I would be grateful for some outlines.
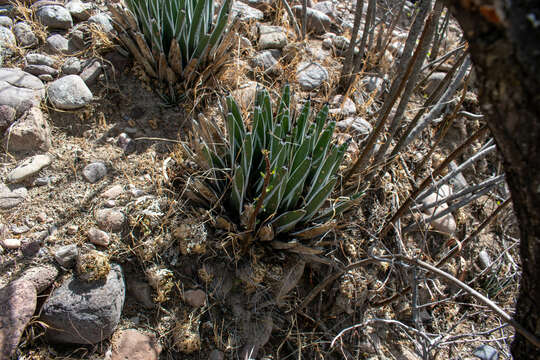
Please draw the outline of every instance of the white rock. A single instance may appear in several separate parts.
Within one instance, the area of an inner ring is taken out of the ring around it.
[[[11,183],[17,183],[22,181],[38,173],[42,169],[47,166],[51,164],[51,157],[48,155],[35,155],[25,160],[13,170],[9,173],[7,177],[7,181]]]
[[[18,249],[21,245],[21,241],[20,239],[12,238],[9,238],[1,240],[0,244],[5,248],[8,249]]]
[[[456,230],[457,226],[454,218],[452,214],[449,213],[437,219],[436,219],[431,222],[431,226],[437,231],[447,234],[453,234]],[[451,195],[451,190],[448,185],[444,184],[439,189],[437,192],[434,192],[422,200],[423,205],[427,205],[436,202],[445,198]],[[434,215],[436,215],[448,208],[448,206],[445,202],[441,204],[432,208],[424,210],[425,216],[424,214],[425,219],[428,219]]]

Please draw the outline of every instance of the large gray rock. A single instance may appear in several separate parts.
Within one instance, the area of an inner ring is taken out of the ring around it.
[[[234,1],[231,10],[231,16],[233,17],[238,16],[238,20],[243,22],[254,21],[258,21],[263,20],[264,16],[263,12],[248,5],[244,3],[238,1]]]
[[[6,180],[11,183],[18,183],[23,181],[26,179],[35,175],[43,168],[51,164],[51,157],[48,155],[36,155],[26,159],[13,170],[7,176]]]
[[[0,290],[0,359],[10,359],[16,350],[21,336],[26,326],[35,312],[37,301],[37,295],[35,287],[31,282],[23,280],[18,280],[1,289]]]
[[[297,67],[296,77],[302,89],[308,91],[313,90],[321,86],[324,82],[328,80],[329,75],[327,70],[321,65],[317,63],[313,62],[301,62]]]
[[[46,337],[50,342],[82,344],[94,344],[111,336],[119,322],[125,298],[125,288],[123,274],[120,265],[114,264],[105,280],[87,283],[72,276],[65,280],[59,288],[55,289],[43,305],[40,320],[48,325]]]
[[[48,151],[51,146],[51,135],[50,128],[39,107],[32,107],[27,111],[5,132],[5,140],[6,148],[11,152],[29,152]]]
[[[19,69],[11,68],[0,68],[0,105],[7,105],[16,109],[18,115],[20,115],[33,106],[39,106],[40,103],[45,93],[44,85],[38,78]]]
[[[83,107],[91,102],[93,98],[92,93],[80,76],[76,75],[67,75],[51,83],[47,91],[48,97],[53,106],[59,109],[68,110],[77,109]]]
[[[64,7],[60,5],[45,5],[39,7],[36,12],[37,17],[42,24],[50,28],[57,29],[62,29],[69,30],[73,25],[73,21],[70,12]]]
[[[20,47],[31,47],[38,44],[38,40],[31,27],[28,23],[24,22],[19,22],[13,27],[13,31],[16,38],[17,42]]]
[[[317,10],[307,7],[307,31],[312,32],[319,35],[323,34],[330,30],[331,19],[323,13]],[[302,17],[302,5],[298,5],[293,7],[293,11],[297,18],[301,21]]]

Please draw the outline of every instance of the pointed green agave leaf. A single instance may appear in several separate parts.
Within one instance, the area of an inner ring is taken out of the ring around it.
[[[304,208],[306,210],[306,214],[302,220],[306,222],[310,220],[322,206],[332,192],[337,181],[337,178],[333,178],[311,198]]]
[[[298,209],[300,210],[289,211],[282,214],[276,218],[270,223],[274,228],[275,234],[284,233],[282,232],[287,232],[293,229],[296,224],[305,216],[306,211],[302,209]]]

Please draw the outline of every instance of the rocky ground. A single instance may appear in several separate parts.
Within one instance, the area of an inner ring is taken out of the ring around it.
[[[234,1],[233,11],[240,19],[237,50],[212,85],[196,89],[174,104],[153,90],[154,85],[115,40],[115,30],[105,1],[85,2],[71,0],[64,3],[47,1],[16,3],[0,1],[0,127],[2,153],[0,167],[0,359],[168,359],[325,358],[418,359],[420,338],[374,319],[408,322],[411,312],[410,300],[379,304],[410,281],[391,277],[388,263],[347,272],[301,311],[296,307],[337,265],[345,266],[371,255],[383,255],[385,251],[371,236],[411,187],[405,176],[397,179],[387,173],[376,191],[343,225],[327,234],[317,243],[324,257],[300,252],[295,254],[256,248],[248,258],[238,258],[233,236],[219,225],[213,212],[188,203],[185,169],[192,166],[181,146],[187,142],[192,120],[201,112],[210,117],[216,116],[220,96],[230,91],[247,111],[258,86],[265,86],[277,95],[283,83],[291,83],[299,106],[309,95],[316,107],[328,101],[342,140],[353,139],[348,160],[350,164],[372,128],[395,61],[402,49],[413,9],[409,2],[378,71],[366,73],[346,97],[334,94],[353,19],[353,3],[336,1],[313,2],[308,10],[308,40],[298,41],[284,6],[271,0]],[[502,358],[509,358],[507,346],[512,334],[493,314],[455,288],[431,278],[420,289],[421,311],[422,329],[442,336],[433,358],[473,359],[473,350],[486,343],[481,351],[497,351]],[[517,248],[514,218],[509,210],[445,269],[463,280],[479,279],[474,285],[511,311],[518,281]],[[496,207],[505,196],[503,189],[434,222],[430,232],[412,233],[407,241],[436,259],[456,240],[466,238]],[[431,196],[436,198],[466,186],[482,175],[501,172],[499,160],[493,155]],[[476,120],[457,123],[433,157],[433,166],[480,124]],[[461,34],[454,23],[445,37],[444,53],[456,48]],[[328,346],[342,329],[367,320],[372,321],[344,336],[340,346]],[[440,82],[446,73],[437,70],[427,79],[426,94]],[[413,145],[406,159],[416,162],[429,142]],[[410,108],[420,107],[423,94],[420,90]],[[471,90],[467,104],[476,110],[475,93]],[[292,11],[299,17],[302,6],[292,3]]]

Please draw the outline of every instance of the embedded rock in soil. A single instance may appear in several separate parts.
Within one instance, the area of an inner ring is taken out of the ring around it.
[[[96,59],[91,59],[93,60],[90,60],[88,65],[86,65],[84,69],[81,73],[80,76],[87,85],[91,85],[96,82],[96,81],[103,70],[103,68],[100,61]]]
[[[56,60],[50,56],[38,53],[31,53],[26,55],[25,59],[27,64],[40,65],[45,65],[50,67],[54,67]]]
[[[70,245],[66,245],[59,248],[54,252],[54,257],[58,264],[65,268],[70,268],[74,266],[78,256],[78,249],[76,244],[72,244]]]
[[[51,134],[49,126],[40,108],[38,107],[32,107],[22,116],[6,131],[4,136],[6,147],[9,152],[27,152],[48,151],[51,146]]]
[[[332,108],[329,112],[332,114],[337,114],[345,116],[350,116],[356,114],[356,105],[351,99],[347,97],[343,100],[343,95],[336,95],[332,100],[330,104]]]
[[[108,246],[110,242],[110,238],[108,234],[105,232],[96,228],[91,228],[88,232],[87,234],[90,241],[92,243],[99,246],[104,246],[104,247]]]
[[[30,65],[25,66],[24,71],[33,75],[39,76],[42,75],[50,75],[51,78],[58,75],[58,70],[55,69],[46,65],[34,65],[30,64]]]
[[[55,289],[43,305],[40,320],[47,324],[46,339],[55,343],[94,344],[111,336],[119,322],[125,298],[125,288],[121,265],[114,264],[105,279],[88,283],[80,280],[72,276],[65,280],[59,288]]]
[[[40,103],[45,94],[44,85],[40,79],[17,68],[0,68],[0,105],[7,105],[16,109],[18,115],[22,114],[32,106],[39,106]]]
[[[30,47],[35,46],[33,45],[38,45],[38,40],[31,27],[28,23],[24,22],[18,22],[13,28],[13,32],[17,40],[18,45],[23,48]]]
[[[264,50],[254,56],[250,60],[250,66],[257,70],[262,72],[267,75],[279,76],[282,72],[282,68],[278,60],[276,60],[280,58],[280,51],[275,49],[271,50]]]
[[[328,80],[329,75],[327,70],[321,65],[317,63],[313,62],[302,62],[297,66],[296,77],[302,89],[306,91],[314,90],[320,86],[326,81]]]
[[[339,129],[353,131],[357,134],[363,137],[367,136],[371,132],[372,128],[371,124],[367,121],[359,117],[350,117],[336,123],[336,125]]]
[[[19,187],[11,189],[5,185],[0,183],[0,209],[9,209],[17,206],[24,201],[27,195],[27,189],[24,187]]]
[[[258,88],[261,87],[262,89],[262,85],[261,85],[256,82],[250,81],[241,85],[235,90],[231,94],[235,99],[238,103],[239,106],[245,110],[251,109],[254,102],[256,93]]]
[[[36,289],[31,282],[24,280],[17,280],[8,285],[0,290],[0,359],[10,359],[15,352],[21,336],[26,326],[35,312],[37,300],[37,294]]]
[[[118,184],[111,187],[101,194],[101,196],[107,199],[114,199],[121,195],[124,191],[124,189],[122,185]]]
[[[307,14],[307,31],[312,32],[318,35],[324,34],[326,32],[330,29],[331,20],[328,16],[321,12],[312,8],[308,7],[306,12]],[[295,5],[292,9],[297,18],[301,21],[303,17],[302,10],[302,5]]]
[[[96,162],[88,164],[82,171],[83,176],[87,181],[91,183],[95,183],[103,178],[107,173],[107,169],[106,165],[102,162]]]
[[[7,16],[2,15],[1,17],[0,15],[0,26],[6,27],[7,28],[11,28],[13,24],[13,22],[11,18]]]
[[[66,60],[62,66],[62,73],[66,74],[67,75],[75,75],[80,73],[81,69],[81,63],[79,59],[75,57],[71,57]]]
[[[234,1],[231,10],[231,19],[238,15],[238,20],[244,22],[254,21],[258,21],[263,20],[264,16],[263,12],[248,5],[239,1]]]
[[[35,175],[42,169],[47,166],[51,164],[51,157],[48,155],[36,155],[26,159],[13,170],[8,174],[6,180],[11,183],[16,183],[21,182],[26,179]]]
[[[80,21],[85,21],[86,19],[87,21],[90,16],[91,4],[87,3],[83,3],[82,1],[78,0],[71,0],[65,4],[66,9],[69,11],[73,19]]]
[[[203,290],[197,289],[199,290],[188,290],[184,292],[184,294],[183,298],[185,302],[192,306],[196,308],[204,306],[206,302],[206,294]]]
[[[382,90],[382,88],[385,80],[377,76],[370,76],[363,79],[362,80],[362,84],[364,84],[366,92],[371,92],[376,91],[380,93]]]
[[[21,240],[17,238],[6,238],[1,240],[0,239],[0,244],[3,248],[13,250],[20,248],[21,244]]]
[[[314,3],[312,8],[328,16],[329,18],[334,19],[336,18],[336,10],[334,5],[332,1],[324,1],[320,2]]]
[[[90,103],[93,99],[92,93],[85,83],[82,78],[77,75],[67,75],[53,82],[49,87],[47,92],[50,102],[57,108],[67,110],[77,109],[85,106]]]
[[[13,33],[9,28],[0,26],[0,59],[10,56],[14,54],[14,49],[16,46],[16,39]],[[2,63],[0,60],[0,65],[0,67]]]
[[[14,108],[10,106],[6,105],[0,105],[0,132],[2,132],[9,127],[14,120],[15,120],[16,112]]]
[[[437,231],[447,234],[453,234],[456,230],[456,223],[452,213],[449,213],[437,219],[436,219],[431,222],[431,226]],[[434,203],[447,197],[451,195],[451,189],[447,184],[440,186],[439,190],[432,193],[422,200],[424,206],[429,204]],[[425,215],[424,216],[426,220],[434,216],[447,209],[448,205],[445,203],[440,204],[440,205],[424,210]]]
[[[152,299],[152,289],[148,283],[144,281],[140,281],[132,278],[128,276],[127,279],[127,285],[129,294],[135,298],[135,300],[141,304],[146,308],[151,309],[155,307],[155,305]]]
[[[281,49],[286,46],[287,42],[287,36],[282,26],[278,26],[259,25],[259,47],[261,50],[270,49]]]
[[[27,269],[23,274],[21,278],[25,280],[30,281],[35,287],[38,294],[39,294],[48,288],[55,280],[59,274],[58,270],[55,266],[51,265],[44,265],[40,266],[37,266]]]
[[[111,17],[107,14],[102,12],[91,16],[88,20],[88,23],[97,25],[106,33],[112,32],[114,29]]]
[[[73,21],[70,12],[64,7],[60,5],[45,5],[38,8],[36,12],[37,17],[42,24],[50,28],[55,29],[62,29],[69,30],[73,25]]]
[[[146,334],[134,329],[126,329],[128,330],[123,330],[114,336],[111,360],[158,360],[161,352],[161,347],[154,334]]]
[[[72,50],[70,46],[68,38],[67,40],[64,36],[63,36],[59,34],[54,34],[50,36],[49,36],[46,41],[49,51],[53,53],[68,54],[73,51]]]
[[[101,209],[96,212],[96,221],[98,225],[102,230],[116,232],[122,230],[125,221],[125,217],[123,213],[117,210],[109,209]]]

